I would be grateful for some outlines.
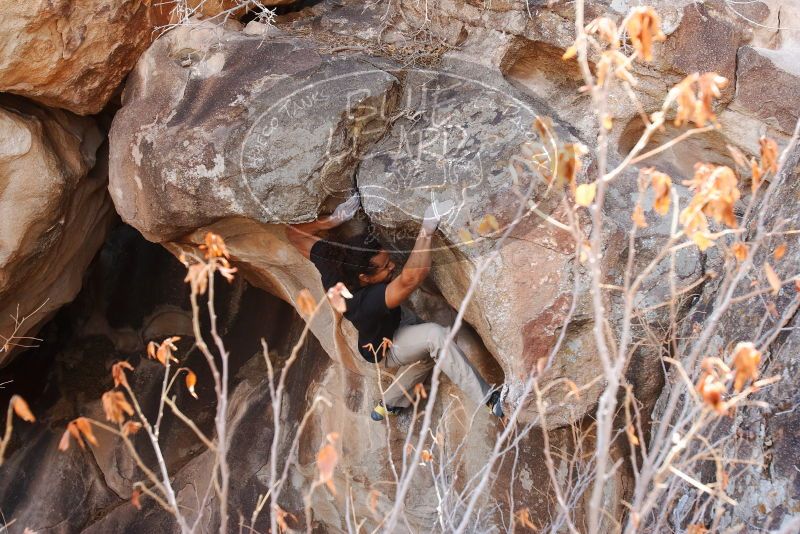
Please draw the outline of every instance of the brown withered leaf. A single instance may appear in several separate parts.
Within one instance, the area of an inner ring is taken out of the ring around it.
[[[497,220],[494,215],[490,214],[486,214],[482,218],[477,227],[477,232],[481,235],[487,235],[499,230],[499,225]]]
[[[514,516],[515,520],[515,523],[529,529],[535,531],[537,530],[536,526],[533,522],[531,517],[529,508],[525,507],[517,511]]]
[[[777,294],[781,288],[781,280],[772,267],[769,262],[765,262],[763,266],[766,277],[769,284],[772,290],[772,294]]]
[[[713,111],[713,99],[721,97],[721,89],[727,86],[728,79],[713,72],[701,74],[697,73],[690,74],[672,88],[667,97],[668,101],[675,101],[678,109],[674,123],[676,127],[688,122],[694,122],[697,127],[701,127],[710,121],[716,123],[716,116]]]
[[[420,456],[421,460],[425,463],[429,462],[433,459],[433,455],[432,454],[429,450],[426,449],[421,451]]]
[[[122,434],[125,436],[136,434],[142,428],[142,424],[138,422],[131,420],[127,420],[123,426],[122,430]]]
[[[208,277],[210,272],[208,264],[203,263],[197,263],[190,265],[187,269],[187,273],[184,282],[188,282],[190,285],[192,293],[199,295],[205,294],[208,284]]]
[[[93,445],[97,446],[98,442],[96,438],[93,433],[92,426],[88,418],[83,417],[79,417],[73,421],[76,427],[87,441]]]
[[[188,390],[191,395],[196,399],[198,399],[198,395],[195,391],[195,386],[197,382],[197,376],[192,370],[187,368],[186,371],[185,383]]]
[[[773,256],[775,260],[779,260],[783,258],[785,254],[787,249],[787,245],[785,243],[781,243],[783,244],[778,245],[773,252]]]
[[[231,258],[222,237],[212,232],[208,232],[205,236],[204,240],[204,244],[200,245],[200,250],[204,251],[205,255],[207,259],[224,257],[225,258]]]
[[[741,391],[748,380],[755,381],[759,375],[758,367],[761,361],[762,353],[756,349],[753,343],[749,342],[740,342],[735,347],[733,353],[733,369],[735,374],[734,387],[735,391]]]
[[[220,258],[216,266],[216,270],[230,283],[234,281],[235,278],[233,274],[237,272],[237,268],[231,267],[228,261],[224,258]]]
[[[158,360],[162,365],[166,366],[168,361],[179,362],[174,356],[172,351],[177,350],[176,341],[180,340],[180,336],[173,336],[166,339],[160,344],[153,342],[148,343],[147,353],[149,358]]]
[[[338,462],[338,454],[335,447],[329,443],[322,447],[317,454],[317,466],[319,473],[319,478],[320,482],[324,482],[332,493],[336,495],[335,485],[333,483],[333,476],[335,468]]]
[[[107,420],[120,424],[124,422],[126,412],[130,417],[134,413],[133,409],[121,391],[108,391],[101,396],[102,404],[105,414]]]
[[[587,207],[591,205],[595,197],[596,193],[596,183],[591,183],[589,184],[581,184],[577,186],[575,194],[576,204],[583,207]]]
[[[58,446],[58,450],[65,451],[69,449],[71,432],[68,427],[63,433]],[[70,422],[69,425],[73,425]]]
[[[562,56],[562,60],[568,60],[574,58],[577,54],[578,51],[576,46],[574,44],[570,46],[566,49],[566,50]]]
[[[36,420],[27,403],[22,397],[18,395],[13,395],[10,401],[14,412],[18,417],[24,421],[29,422],[34,422]]]
[[[669,212],[671,197],[671,191],[672,181],[669,175],[655,170],[651,168],[645,171],[651,178],[651,183],[654,193],[654,201],[653,208],[658,214],[664,216]]]
[[[133,366],[127,361],[121,361],[112,365],[112,376],[114,383],[114,387],[117,387],[121,385],[125,387],[129,387],[129,385],[125,374],[125,370],[134,370]]]
[[[462,242],[466,244],[471,244],[472,240],[473,242],[473,237],[469,229],[464,228],[462,228],[458,230],[458,235]]]
[[[556,177],[559,184],[567,183],[573,186],[578,173],[581,168],[581,157],[588,152],[585,146],[579,143],[565,144],[559,149],[557,159],[557,173]]]
[[[81,433],[74,419],[73,421],[68,423],[67,428],[61,438],[59,445],[59,450],[66,451],[69,447],[70,441],[70,437],[75,439],[81,448],[81,449],[85,449],[85,444],[81,435]]]
[[[626,428],[626,433],[629,441],[632,446],[638,446],[640,443],[636,433],[635,429],[631,423]]]
[[[746,244],[741,242],[735,242],[731,247],[731,251],[736,259],[740,262],[744,261],[747,257],[748,253],[748,248]]]
[[[724,395],[727,390],[725,385],[715,374],[706,372],[701,376],[696,388],[704,402],[710,406],[718,413],[722,415],[726,414],[728,409],[727,404],[724,400]]]
[[[760,168],[763,173],[771,172],[776,173],[778,169],[778,148],[776,142],[769,138],[763,136],[759,139],[761,160]]]
[[[141,489],[136,488],[131,492],[130,502],[137,510],[141,510],[142,506],[140,500],[142,493]]]
[[[599,37],[613,48],[618,48],[619,44],[618,29],[615,21],[606,17],[601,17],[591,21],[590,23],[586,25],[585,29],[588,34],[597,34]]]
[[[645,215],[644,211],[641,205],[637,203],[633,211],[631,218],[635,225],[639,228],[645,228],[649,225],[647,224]]]
[[[751,176],[751,190],[754,194],[756,192],[762,182],[762,172],[755,158],[751,158],[750,162]]]
[[[625,22],[625,28],[629,38],[638,55],[646,61],[652,61],[652,45],[654,41],[664,41],[666,37],[661,30],[661,21],[659,16],[653,8],[648,6],[641,6],[633,9]]]
[[[427,399],[427,393],[425,388],[423,384],[421,383],[417,383],[414,387],[414,393],[415,397],[421,398],[423,399]]]
[[[298,294],[296,301],[296,307],[301,314],[305,316],[309,316],[312,315],[316,307],[316,302],[309,290],[304,288]]]

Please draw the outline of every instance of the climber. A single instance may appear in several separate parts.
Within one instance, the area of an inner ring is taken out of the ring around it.
[[[290,242],[318,267],[325,290],[342,281],[354,296],[347,301],[344,315],[358,330],[359,353],[368,361],[382,363],[385,368],[397,368],[398,377],[371,413],[372,420],[381,421],[388,415],[396,415],[411,404],[410,396],[414,386],[424,380],[442,351],[450,329],[434,323],[426,323],[402,305],[423,282],[429,272],[431,263],[431,241],[443,214],[452,208],[452,202],[432,204],[425,212],[421,228],[410,256],[398,275],[394,276],[395,264],[376,238],[368,233],[362,233],[340,242],[326,241],[319,236],[321,232],[336,227],[353,218],[360,207],[358,192],[335,208],[333,214],[308,223],[288,225],[287,236]],[[476,402],[486,404],[494,416],[503,417],[501,388],[491,388],[471,364],[455,342],[450,342],[440,368],[466,395]]]

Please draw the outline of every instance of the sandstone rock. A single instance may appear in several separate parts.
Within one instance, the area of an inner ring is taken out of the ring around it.
[[[797,60],[800,48],[792,48],[776,51],[747,46],[739,48],[736,90],[736,96],[731,105],[732,109],[745,112],[772,127],[780,130],[785,134],[791,134],[800,114],[800,65]]]
[[[120,214],[152,240],[165,241],[224,217],[240,216],[267,223],[310,221],[330,196],[345,193],[352,185],[352,174],[364,145],[383,132],[387,118],[364,115],[370,100],[391,99],[398,80],[360,58],[322,58],[310,43],[293,38],[263,39],[205,24],[190,29],[178,28],[154,44],[141,59],[125,91],[122,110],[116,115],[110,135],[112,145],[110,191]],[[357,123],[362,135],[352,135]],[[352,89],[357,78],[359,89]]]
[[[0,90],[26,96],[48,106],[64,108],[82,115],[98,113],[104,107],[140,55],[153,39],[155,26],[166,23],[167,8],[156,6],[141,0],[125,0],[121,2],[112,2],[105,0],[93,0],[79,3],[65,2],[4,2],[4,14],[0,30],[0,38],[5,44],[0,54]]]
[[[42,109],[18,97],[5,96],[0,99],[0,128],[2,135],[0,146],[0,209],[3,231],[0,237],[0,331],[3,336],[31,336],[51,313],[76,295],[80,288],[84,271],[102,242],[114,212],[106,191],[107,170],[103,161],[105,150],[100,153],[101,162],[92,170],[103,135],[92,119],[76,117],[65,111]],[[9,354],[16,351],[16,345],[35,345],[36,341],[16,339],[0,352],[0,366],[8,361]],[[36,313],[15,332],[14,316],[21,318],[38,309]]]

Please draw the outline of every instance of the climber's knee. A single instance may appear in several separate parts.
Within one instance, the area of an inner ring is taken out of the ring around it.
[[[446,339],[449,331],[449,329],[443,326],[433,323],[432,322],[428,336],[428,341],[429,349],[433,358],[438,357],[439,352],[444,345]]]

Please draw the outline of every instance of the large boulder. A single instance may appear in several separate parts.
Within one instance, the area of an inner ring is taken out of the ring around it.
[[[359,187],[368,219],[385,233],[386,245],[401,252],[412,241],[432,194],[440,200],[451,198],[460,206],[443,225],[433,280],[451,306],[457,307],[464,297],[478,261],[495,247],[499,232],[470,246],[460,246],[459,230],[487,215],[495,216],[503,228],[515,220],[520,202],[513,181],[508,169],[513,158],[521,158],[523,144],[535,137],[530,126],[540,112],[530,99],[523,98],[495,71],[453,62],[448,71],[402,69],[386,59],[320,53],[312,40],[279,35],[252,36],[227,27],[203,26],[173,31],[149,48],[133,72],[111,130],[111,194],[120,215],[151,240],[166,243],[177,253],[182,244],[201,243],[204,231],[213,230],[225,238],[235,260],[251,282],[291,302],[304,286],[321,299],[322,290],[316,269],[287,244],[281,224],[313,220],[354,187]],[[569,236],[538,219],[523,208],[523,217],[475,293],[466,316],[514,386],[511,400],[516,398],[527,375],[553,347],[572,300],[574,250]],[[562,355],[551,372],[583,386],[594,380],[598,369],[588,322],[569,329]],[[328,353],[354,371],[365,366],[354,352],[354,330],[326,307],[311,327]],[[601,385],[598,381],[582,401],[558,408],[552,424],[572,422],[590,410]],[[392,156],[392,150],[399,145],[419,155]],[[558,203],[554,194],[541,209],[550,209]],[[575,141],[565,128],[558,127],[562,139]],[[547,188],[543,182],[534,187],[539,195]]]
[[[9,356],[21,346],[36,345],[36,340],[18,338],[34,335],[40,324],[64,303],[71,301],[80,289],[84,271],[102,243],[114,212],[106,190],[107,168],[103,163],[95,166],[97,152],[103,140],[101,132],[94,120],[75,116],[65,111],[44,109],[18,97],[4,96],[0,98],[0,208],[3,228],[0,239],[0,334],[4,336],[0,357],[0,365],[6,364]]]
[[[0,23],[0,40],[5,44],[0,51],[0,91],[15,93],[28,97],[48,106],[60,107],[82,115],[97,113],[104,107],[138,58],[151,42],[156,26],[167,22],[168,7],[144,0],[92,0],[80,2],[56,1],[15,2],[8,0],[2,2],[3,17]]]

